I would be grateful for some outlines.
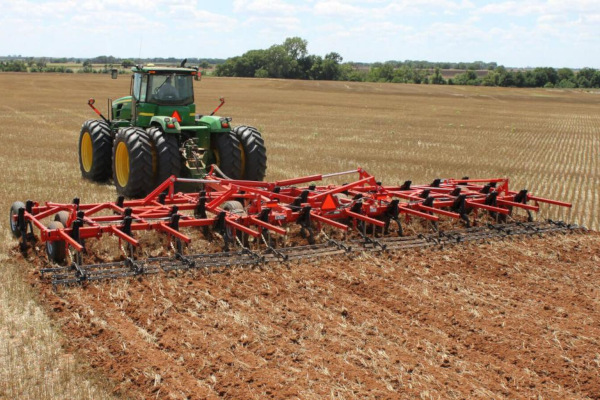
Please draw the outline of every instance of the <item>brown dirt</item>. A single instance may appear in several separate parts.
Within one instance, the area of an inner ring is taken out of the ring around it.
[[[109,282],[54,291],[36,277],[30,264],[32,284],[40,289],[41,298],[64,331],[66,350],[85,358],[91,366],[110,378],[117,394],[139,398],[225,398],[229,399],[278,398],[451,398],[600,398],[600,289],[600,233],[588,233],[521,239],[385,255],[363,254],[352,260],[345,258],[267,266],[262,269],[233,269],[219,273],[193,273]]]

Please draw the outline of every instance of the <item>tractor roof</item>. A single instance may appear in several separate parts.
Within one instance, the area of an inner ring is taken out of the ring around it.
[[[141,65],[132,67],[132,72],[150,73],[151,71],[155,71],[155,73],[188,73],[197,72],[196,68],[171,67],[161,66],[155,66],[151,64],[147,65]]]

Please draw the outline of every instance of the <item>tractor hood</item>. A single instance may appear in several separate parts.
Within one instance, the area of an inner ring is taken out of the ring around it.
[[[125,96],[120,98],[113,101],[112,104],[112,111],[113,119],[122,120],[131,120],[132,100],[132,96]]]

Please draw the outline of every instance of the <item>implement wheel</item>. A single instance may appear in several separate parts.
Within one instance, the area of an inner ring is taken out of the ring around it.
[[[59,264],[65,260],[66,256],[66,250],[64,241],[56,241],[52,242],[47,240],[46,245],[46,251],[49,261]],[[63,229],[64,225],[58,221],[53,221],[48,224],[48,229]]]
[[[220,206],[223,210],[234,214],[243,217],[247,216],[247,214],[242,203],[236,200],[230,200],[221,204]],[[227,225],[225,232],[226,236],[227,236],[226,240],[233,242],[234,240],[234,229]],[[246,240],[242,231],[237,231],[237,238],[245,245]]]
[[[154,187],[153,161],[151,141],[146,131],[140,128],[134,127],[120,129],[115,138],[112,155],[113,165],[113,179],[118,194],[128,197],[145,197]]]
[[[267,164],[266,150],[263,139],[260,132],[256,128],[249,126],[239,126],[233,129],[242,147],[242,178],[246,180],[260,181],[264,180]]]
[[[12,233],[15,238],[20,238],[22,234],[17,222],[14,218],[14,217],[18,215],[18,212],[20,208],[25,208],[25,204],[22,202],[18,201],[16,202],[15,202],[11,205],[9,225]]]
[[[217,133],[212,136],[212,146],[219,169],[229,178],[234,179],[242,179],[242,154],[241,145],[235,133],[233,132],[226,132],[224,133]]]
[[[177,138],[174,134],[165,134],[160,128],[154,127],[147,130],[148,135],[151,140],[153,157],[153,171],[155,179],[154,183],[157,187],[172,175],[179,176],[181,168],[181,156],[178,143]]]
[[[99,120],[87,120],[83,125],[81,129],[79,141],[79,160],[80,168],[83,178],[100,182],[108,180],[111,175],[111,160],[112,138],[110,134],[110,127],[105,121]]]

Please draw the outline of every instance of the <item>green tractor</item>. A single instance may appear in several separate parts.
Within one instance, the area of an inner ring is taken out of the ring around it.
[[[197,115],[194,100],[193,81],[199,79],[198,68],[186,68],[184,61],[180,67],[137,66],[132,68],[131,95],[109,102],[110,116],[106,119],[94,105],[94,98],[87,103],[102,119],[86,121],[82,127],[79,140],[79,160],[82,177],[94,181],[103,182],[112,178],[118,193],[127,197],[143,197],[170,176],[203,178],[212,167],[225,178],[263,181],[266,169],[266,151],[261,134],[256,128],[249,126],[231,127],[231,118],[214,116],[215,112],[224,104],[224,100],[210,115]],[[113,79],[118,75],[113,70]]]

